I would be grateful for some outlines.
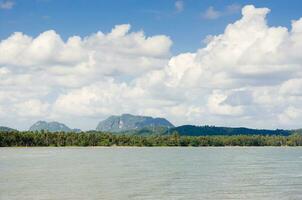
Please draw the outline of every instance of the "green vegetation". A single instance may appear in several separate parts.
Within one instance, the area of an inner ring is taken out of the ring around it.
[[[170,129],[171,132],[175,131],[179,133],[180,135],[199,136],[209,136],[220,135],[227,136],[240,135],[280,135],[287,136],[294,132],[291,130],[286,130],[278,129],[274,130],[258,129],[254,129],[242,127],[233,128],[231,127],[226,127],[206,126],[182,125],[184,126],[180,126]]]
[[[105,133],[93,131],[77,133],[68,132],[70,133],[60,132],[52,133],[43,131],[39,132],[0,132],[0,147],[15,146],[302,146],[302,134],[293,134],[288,136],[274,135],[244,135],[222,136],[181,136],[176,133],[169,135],[152,135],[148,136],[136,135],[114,135],[109,133]]]
[[[156,135],[160,135],[169,134],[170,131],[168,127],[156,126],[152,127],[148,126],[143,128],[130,130],[126,131],[117,132],[113,132],[113,134],[118,135],[138,135],[145,136]]]

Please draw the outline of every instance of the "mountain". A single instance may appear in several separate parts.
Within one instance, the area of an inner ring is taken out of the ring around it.
[[[7,127],[3,126],[0,126],[0,132],[13,132],[17,131],[17,130]]]
[[[225,135],[282,135],[287,136],[293,133],[292,131],[279,129],[274,130],[258,129],[253,129],[241,127],[236,128],[226,127],[206,126],[182,125],[184,126],[181,126],[170,129],[170,133],[176,132],[181,135],[194,136],[204,136]]]
[[[123,114],[119,116],[111,116],[103,121],[100,122],[96,128],[97,131],[117,132],[121,132],[134,130],[138,130],[149,127],[149,128],[154,129],[158,127],[164,127],[168,128],[170,127],[174,127],[174,125],[167,120],[163,118],[155,118],[147,116],[143,116],[127,114]]]
[[[52,132],[81,132],[81,130],[79,129],[72,129],[65,125],[65,124],[57,122],[53,121],[55,122],[38,121],[30,127],[29,131],[40,131],[42,130]]]

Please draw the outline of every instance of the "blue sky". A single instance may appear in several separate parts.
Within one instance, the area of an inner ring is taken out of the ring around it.
[[[234,5],[243,6],[248,4],[252,4],[258,7],[269,7],[272,11],[267,18],[270,25],[284,26],[289,27],[291,20],[299,18],[302,10],[302,2],[299,0],[283,1],[279,0],[275,1],[249,1],[239,0],[235,1],[221,0],[183,0],[183,11],[176,11],[174,0],[153,0],[151,1],[135,0],[116,1],[108,0],[19,0],[14,0],[14,6],[10,9],[0,9],[0,38],[3,39],[9,36],[12,32],[20,31],[32,36],[35,36],[46,30],[53,29],[57,31],[64,39],[73,35],[85,36],[98,31],[109,32],[114,25],[127,23],[131,24],[133,30],[144,30],[146,35],[164,34],[170,36],[173,41],[172,51],[174,54],[189,51],[194,51],[202,45],[202,40],[209,34],[214,35],[222,33],[226,25],[240,17],[240,10],[234,12],[230,14],[222,14],[222,16],[214,19],[207,19],[202,17],[205,11],[210,7],[222,13],[226,11],[227,6]]]

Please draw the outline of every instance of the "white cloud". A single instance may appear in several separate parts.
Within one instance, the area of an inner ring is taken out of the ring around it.
[[[88,116],[109,115],[112,113],[120,113],[127,112],[129,104],[132,104],[132,110],[135,106],[136,102],[135,103],[136,98],[140,96],[143,91],[137,90],[130,88],[127,84],[123,83],[118,84],[111,79],[103,82],[97,82],[93,84],[71,91],[66,94],[63,94],[58,97],[54,105],[54,109],[57,113],[62,114],[66,114],[82,116]]]
[[[231,5],[227,5],[224,10],[221,11],[217,10],[212,6],[208,7],[202,14],[202,17],[205,19],[213,20],[221,17],[224,16],[232,15],[240,12],[241,8],[242,7],[238,4],[229,4]]]
[[[223,115],[239,115],[243,114],[243,110],[241,106],[235,106],[229,105],[225,103],[223,103],[227,100],[228,96],[219,92],[220,91],[213,91],[213,93],[209,96],[208,101],[208,103],[209,111],[214,114]]]
[[[242,8],[242,18],[227,26],[222,34],[207,37],[206,46],[191,53],[184,53],[170,57],[171,40],[167,36],[161,35],[146,37],[143,32],[130,32],[130,25],[119,25],[106,34],[101,32],[82,38],[77,36],[71,37],[65,41],[54,31],[47,31],[34,38],[17,32],[0,43],[0,107],[13,119],[20,117],[32,119],[47,118],[58,120],[62,119],[73,127],[83,127],[76,122],[102,119],[112,114],[130,113],[152,115],[166,117],[176,124],[192,123],[197,124],[209,124],[266,128],[293,128],[301,126],[302,114],[302,82],[302,19],[293,21],[290,29],[283,27],[269,27],[266,21],[266,15],[271,11],[267,8],[256,8],[250,5]]]
[[[288,106],[283,112],[278,115],[278,119],[279,117],[280,124],[283,124],[291,126],[296,126],[294,125],[300,123],[302,116],[302,109],[301,107],[299,108],[292,106]]]
[[[215,10],[213,6],[211,6],[204,12],[203,17],[206,19],[216,19],[220,17],[221,16],[221,12],[220,12],[216,10]]]
[[[27,117],[41,117],[45,115],[45,113],[47,113],[49,112],[48,107],[49,109],[49,105],[48,103],[44,103],[37,99],[30,99],[24,102],[18,103],[15,106],[15,110],[18,115],[22,117],[22,116]]]
[[[182,0],[179,0],[175,1],[175,8],[177,12],[182,12],[184,9],[184,2]]]
[[[223,34],[209,37],[205,48],[201,48],[195,53],[186,53],[173,57],[165,68],[156,73],[160,78],[155,82],[146,80],[148,76],[139,78],[150,85],[144,85],[145,90],[152,91],[159,90],[167,94],[165,98],[173,99],[178,104],[184,104],[186,108],[193,105],[202,108],[203,113],[199,115],[199,119],[206,117],[204,123],[240,125],[264,127],[284,127],[288,124],[298,127],[299,123],[281,123],[278,115],[290,106],[294,106],[298,109],[302,107],[300,89],[302,63],[301,60],[302,56],[295,53],[302,50],[301,33],[300,27],[302,20],[293,21],[291,31],[284,27],[269,27],[266,22],[266,16],[270,10],[266,8],[256,8],[252,6],[245,6],[242,10],[243,17],[234,23],[227,26]],[[162,98],[157,93],[153,92],[156,98]],[[224,115],[231,116],[227,121]],[[181,116],[178,120],[174,117],[175,121],[181,121]],[[199,122],[195,119],[195,123]]]
[[[0,9],[3,9],[8,10],[13,8],[15,4],[13,1],[7,0],[5,1],[1,1],[0,4]]]
[[[0,65],[16,73],[24,73],[24,71],[30,71],[35,78],[42,78],[50,83],[48,84],[63,86],[78,86],[99,79],[104,76],[122,77],[125,76],[136,76],[144,73],[150,70],[161,68],[167,61],[170,51],[171,41],[167,36],[161,35],[150,37],[146,37],[143,32],[129,32],[130,26],[129,24],[115,26],[108,35],[101,32],[82,38],[75,36],[68,38],[65,43],[58,34],[52,30],[44,32],[35,38],[19,33],[15,33],[0,43]]]
[[[108,80],[114,80],[118,82],[129,81],[138,76],[152,70],[159,69],[167,63],[170,55],[170,47],[172,43],[168,36],[161,35],[157,35],[150,37],[146,37],[142,31],[136,32],[130,32],[130,24],[116,25],[109,34],[99,32],[83,38],[76,36],[70,37],[65,41],[53,30],[46,31],[34,38],[22,33],[15,33],[0,42],[0,105],[5,106],[12,117],[15,115],[31,118],[38,117],[43,114],[43,118],[58,116],[54,112],[58,112],[53,105],[55,102],[59,102],[60,97],[65,93],[100,82],[109,85]],[[46,104],[50,104],[48,112],[39,112],[46,109]],[[105,87],[99,93],[103,93],[110,88]],[[33,107],[37,106],[40,108],[34,109],[30,109],[31,105]],[[47,101],[39,104],[40,99]]]
[[[236,13],[240,12],[241,8],[241,5],[234,3],[236,4],[231,4],[227,6],[226,7],[225,13],[227,14],[227,15]]]

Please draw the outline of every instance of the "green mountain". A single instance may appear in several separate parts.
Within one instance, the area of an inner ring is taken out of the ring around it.
[[[38,121],[30,127],[29,131],[40,131],[42,130],[50,132],[81,132],[81,130],[79,129],[72,129],[65,125],[65,124],[57,122],[53,121],[55,122]]]
[[[122,114],[124,115],[116,116],[111,116],[103,121],[100,122],[96,128],[97,131],[116,132],[129,132],[134,133],[140,130],[145,130],[148,132],[158,129],[158,127],[162,127],[166,128],[173,127],[175,126],[167,120],[163,118],[155,118],[147,116],[142,116],[127,114]],[[144,129],[147,128],[148,130]]]
[[[0,126],[0,132],[13,132],[17,131],[17,130],[7,127],[3,126]]]
[[[234,128],[228,127],[205,126],[203,126],[185,125],[173,128],[169,131],[171,133],[176,132],[181,135],[192,136],[204,136],[225,135],[225,136],[232,135],[282,135],[286,136],[292,134],[294,131],[278,129],[274,130],[258,129],[253,129],[241,127]],[[168,134],[168,132],[165,133]]]

